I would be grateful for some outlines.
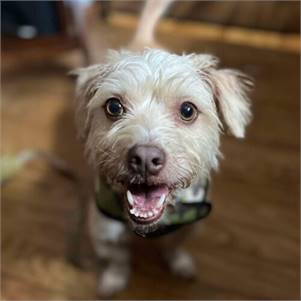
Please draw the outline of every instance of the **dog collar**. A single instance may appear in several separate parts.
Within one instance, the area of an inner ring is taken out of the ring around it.
[[[209,186],[209,182],[208,179],[204,187],[196,187],[196,193],[185,194],[179,194],[176,198],[175,204],[166,208],[160,221],[159,227],[154,231],[146,234],[135,232],[137,235],[145,237],[155,237],[172,232],[185,225],[191,224],[208,216],[211,211],[212,206],[207,198]],[[96,178],[95,191],[95,199],[98,210],[106,216],[121,222],[126,222],[124,216],[123,208],[120,196],[110,189],[108,185],[104,184],[99,178]],[[197,193],[201,191],[203,193]]]

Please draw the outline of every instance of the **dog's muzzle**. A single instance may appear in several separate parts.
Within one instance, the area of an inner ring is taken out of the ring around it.
[[[142,178],[146,178],[149,176],[154,176],[158,175],[163,168],[164,168],[166,155],[164,151],[160,148],[156,146],[150,145],[135,145],[129,150],[128,155],[128,166],[129,170],[135,174],[139,174]]]

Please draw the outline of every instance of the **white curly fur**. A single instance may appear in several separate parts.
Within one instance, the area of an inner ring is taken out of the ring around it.
[[[86,154],[91,166],[100,175],[104,177],[109,185],[119,193],[124,189],[119,180],[128,176],[127,155],[130,148],[135,145],[148,144],[159,146],[166,155],[166,162],[163,169],[154,181],[167,184],[172,190],[168,200],[171,204],[176,193],[183,193],[183,189],[190,189],[194,183],[200,183],[210,176],[210,170],[218,168],[220,136],[225,125],[233,135],[240,138],[244,137],[245,129],[251,118],[250,105],[247,95],[251,82],[247,77],[238,71],[218,68],[218,58],[205,54],[188,54],[176,55],[164,50],[145,48],[140,51],[110,50],[102,64],[76,70],[72,73],[77,75],[76,102],[76,120],[79,138],[85,143]],[[110,261],[108,267],[101,278],[98,286],[100,293],[107,295],[112,294],[124,288],[128,280],[130,270],[129,265],[129,252],[120,236],[128,237],[127,228],[122,224],[107,220],[99,214],[93,204],[90,215],[90,231],[98,257],[109,257]],[[163,11],[171,1],[167,0],[154,1],[150,0],[145,7],[136,36],[128,49],[136,49],[147,44],[153,44],[153,33],[155,25]],[[194,272],[193,262],[185,251],[178,252],[179,240],[173,240],[173,245],[167,244],[168,263],[174,272],[189,278]],[[114,121],[106,116],[104,109],[106,101],[112,97],[119,97],[126,111],[120,119]],[[187,101],[193,103],[199,111],[197,118],[191,123],[186,123],[180,118],[179,111],[181,104]],[[171,248],[176,256],[171,256]],[[150,22],[152,16],[156,19]]]
[[[127,172],[126,163],[127,150],[136,144],[152,143],[158,145],[164,149],[168,157],[167,164],[160,177],[175,187],[186,187],[194,181],[201,177],[208,176],[211,169],[218,166],[220,135],[222,124],[217,111],[217,106],[222,113],[223,119],[233,134],[238,137],[244,137],[244,129],[250,119],[249,101],[245,93],[249,83],[237,71],[216,69],[217,59],[208,55],[175,55],[163,50],[151,49],[146,49],[141,53],[122,51],[111,51],[105,63],[87,68],[80,71],[78,82],[77,108],[77,119],[80,136],[85,140],[87,155],[91,164],[103,172],[110,183],[114,183],[121,176]],[[127,111],[123,118],[115,122],[106,117],[103,107],[107,99],[118,95]],[[185,101],[192,102],[200,112],[198,118],[191,124],[185,124],[179,117],[179,107]]]

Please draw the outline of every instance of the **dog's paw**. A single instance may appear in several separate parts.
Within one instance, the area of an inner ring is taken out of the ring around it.
[[[97,291],[100,297],[110,297],[121,291],[126,288],[127,285],[129,280],[129,269],[127,268],[121,268],[117,266],[109,266],[103,273],[100,277],[98,284]]]
[[[191,256],[186,251],[182,250],[177,250],[167,259],[171,272],[172,270],[172,273],[183,278],[188,279],[192,279],[196,278],[197,274],[197,271],[193,260]]]

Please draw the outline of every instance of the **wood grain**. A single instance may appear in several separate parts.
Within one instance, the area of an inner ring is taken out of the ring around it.
[[[175,1],[171,6],[166,15],[179,20],[189,20],[205,22],[230,26],[242,27],[254,29],[271,30],[279,32],[296,33],[300,32],[300,1]],[[141,10],[143,5],[143,1],[112,1],[111,6],[111,11],[128,12],[138,14]]]

